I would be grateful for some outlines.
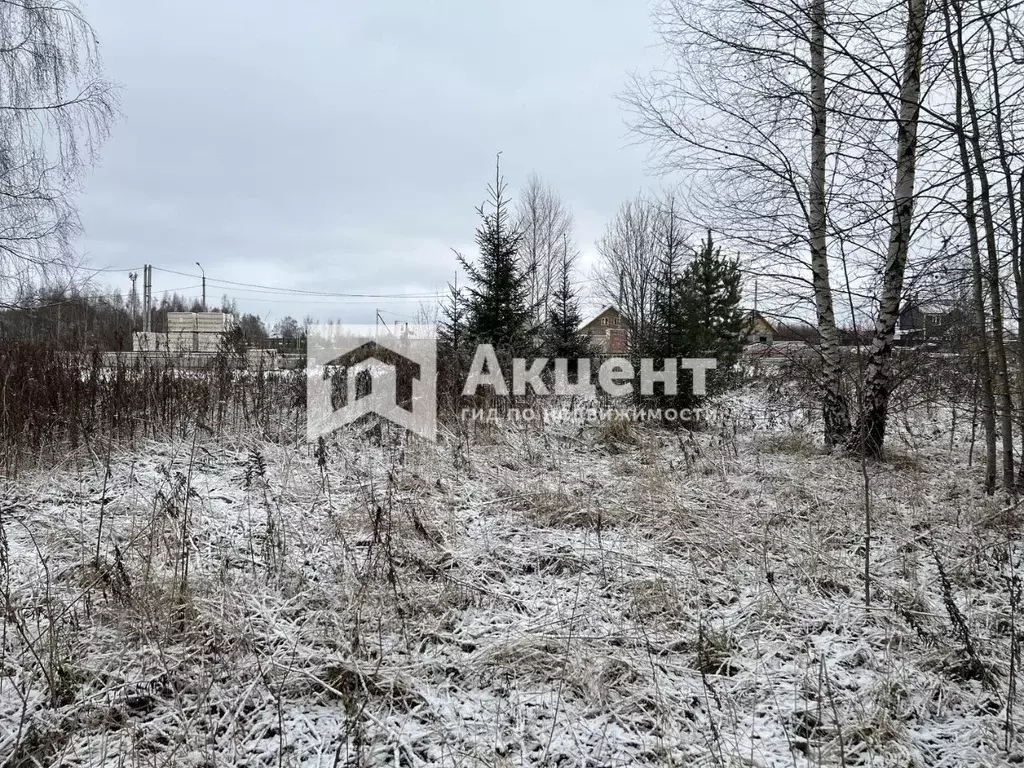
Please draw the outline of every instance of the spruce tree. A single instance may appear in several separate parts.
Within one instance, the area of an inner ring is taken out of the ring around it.
[[[438,379],[439,405],[454,411],[457,406],[468,365],[468,354],[466,336],[466,304],[464,295],[456,285],[449,284],[449,295],[441,306],[441,318],[437,329]]]
[[[466,316],[465,297],[456,285],[448,284],[449,294],[440,306],[441,318],[438,324],[438,345],[447,349],[458,350],[464,346],[466,329]]]
[[[529,302],[529,287],[517,256],[523,236],[515,224],[513,213],[499,165],[496,169],[495,182],[488,186],[489,202],[477,209],[482,221],[475,236],[480,256],[475,264],[461,254],[457,256],[469,279],[465,299],[467,336],[476,344],[491,344],[506,356],[524,356],[532,350],[535,330],[533,326],[534,307]]]
[[[716,394],[731,384],[735,378],[735,368],[742,352],[746,326],[746,321],[741,305],[741,272],[738,258],[725,257],[714,243],[709,229],[707,238],[692,260],[685,266],[680,282],[680,296],[682,317],[691,357],[714,357],[717,361],[717,369],[708,372],[707,383],[709,394]]]
[[[706,394],[718,394],[733,382],[736,363],[742,351],[745,321],[740,305],[741,298],[739,261],[724,256],[714,244],[711,234],[687,263],[680,265],[683,242],[670,215],[662,227],[662,269],[656,287],[650,331],[637,350],[636,356],[653,358],[659,361],[666,358],[714,358],[718,366],[706,374]],[[648,404],[663,408],[690,409],[699,406],[704,398],[692,392],[692,377],[680,371],[677,395],[665,395],[659,386],[654,395],[642,399]]]
[[[557,275],[557,284],[551,297],[548,320],[545,335],[546,352],[549,357],[556,358],[577,359],[590,357],[593,351],[589,335],[581,330],[582,318],[577,294],[572,282],[572,271],[576,255],[570,252],[567,237],[563,242],[563,247]]]

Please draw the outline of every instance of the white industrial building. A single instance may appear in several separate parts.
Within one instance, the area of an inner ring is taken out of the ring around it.
[[[234,328],[237,322],[232,314],[218,312],[169,312],[167,316],[167,332],[144,331],[133,334],[133,350],[137,352],[180,354],[213,354],[223,350],[224,335]]]

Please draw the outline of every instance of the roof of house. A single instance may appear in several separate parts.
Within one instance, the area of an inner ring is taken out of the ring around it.
[[[924,314],[947,314],[953,311],[956,307],[956,302],[949,300],[934,299],[923,301],[908,299],[901,311],[904,312],[916,309]]]
[[[580,330],[584,329],[610,310],[613,310],[621,315],[623,314],[618,308],[613,305],[607,305],[596,314],[591,317],[580,324],[579,329]]]
[[[745,314],[751,321],[758,319],[765,323],[774,330],[776,326],[764,314],[756,310],[747,310]]]
[[[954,310],[953,306],[949,306],[932,303],[926,303],[915,306],[922,314],[931,315],[941,315],[948,314]]]

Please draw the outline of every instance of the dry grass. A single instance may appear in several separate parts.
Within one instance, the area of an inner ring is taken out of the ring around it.
[[[803,431],[797,431],[790,433],[762,435],[755,440],[755,447],[763,452],[778,453],[801,457],[810,457],[820,452],[813,436]]]
[[[582,435],[557,428],[491,428],[463,442],[423,445],[382,429],[378,446],[343,433],[318,446],[198,433],[113,454],[108,466],[30,475],[2,487],[3,596],[6,610],[0,693],[0,759],[11,765],[100,765],[116,754],[122,765],[858,765],[1003,765],[1022,748],[1018,737],[1004,750],[1005,687],[1013,628],[1005,577],[1020,569],[1020,552],[1004,553],[1018,517],[981,497],[962,453],[955,456],[959,473],[928,469],[948,456],[948,434],[922,445],[920,466],[893,463],[871,467],[877,506],[873,607],[863,607],[861,503],[857,462],[820,455],[805,437],[720,427],[685,435],[630,426],[630,440],[604,435],[605,423]],[[965,637],[996,686],[966,674]],[[932,549],[940,551],[948,586],[939,577]]]

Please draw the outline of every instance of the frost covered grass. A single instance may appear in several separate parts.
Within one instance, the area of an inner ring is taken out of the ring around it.
[[[964,437],[936,416],[895,421],[891,441],[894,461],[868,465],[873,529],[871,606],[864,606],[864,478],[858,461],[822,454],[798,414],[781,419],[750,396],[737,398],[708,429],[696,433],[602,426],[478,425],[443,434],[438,445],[401,439],[384,425],[369,436],[344,431],[321,443],[195,433],[104,455],[74,453],[53,470],[24,473],[2,487],[3,656],[0,660],[0,761],[11,766],[373,766],[734,766],[994,766],[1021,761],[1020,708],[1011,697],[1013,637],[1023,638],[1019,613],[1021,518],[1016,509],[981,494]]]

